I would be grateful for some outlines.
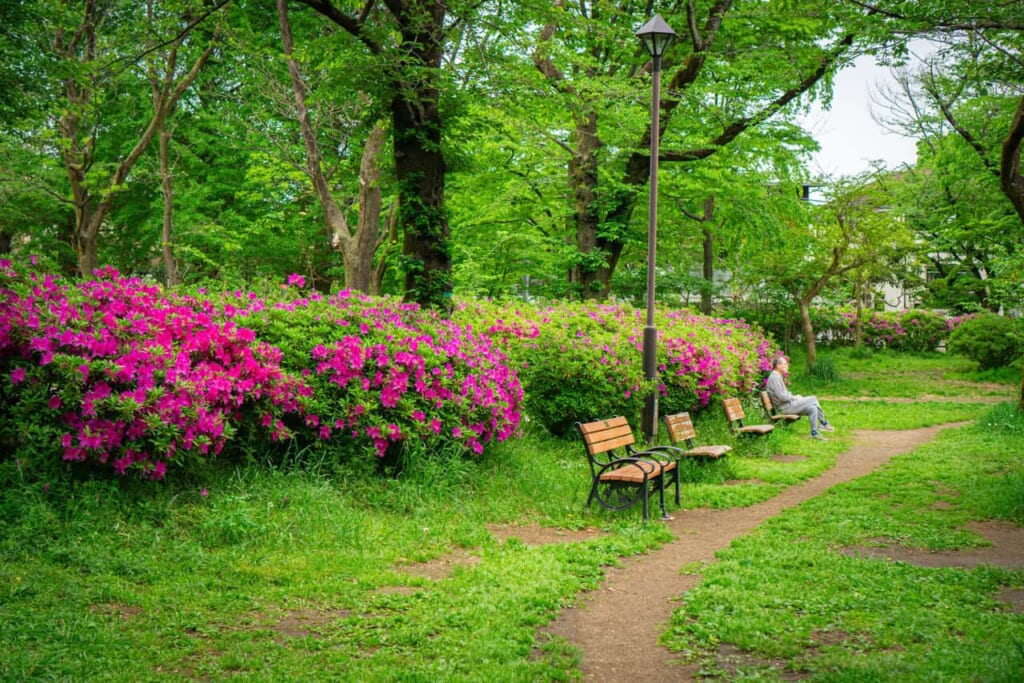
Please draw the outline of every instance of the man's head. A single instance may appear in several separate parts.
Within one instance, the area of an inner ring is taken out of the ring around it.
[[[780,371],[784,371],[787,369],[789,364],[788,359],[784,356],[780,355],[775,357],[773,361],[773,368]]]

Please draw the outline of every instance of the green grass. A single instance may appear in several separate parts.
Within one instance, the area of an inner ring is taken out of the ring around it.
[[[1010,367],[981,372],[973,362],[962,357],[940,353],[918,354],[902,354],[886,350],[835,348],[818,348],[818,362],[834,367],[838,380],[822,381],[806,369],[805,355],[803,349],[794,349],[792,353],[793,382],[806,394],[816,393],[823,396],[915,398],[924,396],[987,399],[991,401],[1010,400],[1021,384],[1021,361]]]
[[[662,642],[703,664],[706,675],[724,674],[716,652],[727,642],[750,654],[744,680],[778,680],[780,667],[815,680],[850,681],[1019,680],[1024,668],[1024,618],[994,599],[1000,587],[1024,588],[1024,571],[985,566],[975,569],[925,568],[889,559],[867,559],[841,554],[842,547],[884,544],[937,551],[983,545],[986,541],[962,528],[968,520],[997,518],[1024,525],[1024,456],[1020,451],[1024,429],[1024,417],[1001,405],[976,426],[943,432],[935,441],[868,476],[840,486],[777,517],[718,555],[719,561],[705,568],[701,584],[685,596],[685,606],[676,611]]]
[[[537,636],[539,628],[600,583],[606,567],[672,540],[664,525],[640,523],[638,509],[620,513],[585,508],[589,475],[579,442],[531,435],[490,449],[478,461],[440,460],[416,464],[394,479],[297,458],[292,467],[212,471],[203,484],[102,481],[45,484],[20,481],[12,463],[0,463],[0,585],[0,678],[4,680],[176,681],[187,680],[540,681],[577,679],[577,655],[567,644]],[[731,443],[736,450],[721,463],[685,468],[683,507],[738,507],[762,501],[785,487],[826,471],[851,443],[854,429],[907,429],[964,420],[976,420],[979,426],[947,432],[936,444],[896,459],[892,466],[784,514],[721,554],[676,616],[665,641],[714,669],[713,650],[721,641],[827,680],[930,680],[931,671],[952,680],[975,671],[979,680],[1013,680],[1021,669],[1022,618],[997,609],[993,596],[997,586],[1024,586],[1021,573],[998,570],[932,570],[842,556],[836,547],[884,537],[915,547],[954,548],[978,542],[959,527],[966,518],[1024,520],[1021,418],[1008,408],[939,400],[922,403],[822,400],[838,431],[828,443],[809,440],[805,420],[764,440],[735,441],[716,410],[698,417],[699,443]],[[585,541],[533,546],[513,538],[502,543],[488,525],[529,522],[568,529],[599,527],[608,533]],[[866,364],[882,376],[899,366],[930,376],[971,371],[939,355]],[[413,571],[418,563],[463,556],[446,574],[430,578]],[[754,667],[749,676],[771,678],[775,673]],[[841,381],[850,366],[841,358],[836,363]],[[776,454],[805,456],[802,460],[777,461]]]

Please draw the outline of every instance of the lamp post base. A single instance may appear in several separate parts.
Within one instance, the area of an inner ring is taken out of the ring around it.
[[[643,365],[645,380],[657,380],[657,330],[652,324],[644,327],[643,342]],[[641,422],[642,431],[649,444],[657,435],[658,409],[658,390],[654,388],[646,395]]]

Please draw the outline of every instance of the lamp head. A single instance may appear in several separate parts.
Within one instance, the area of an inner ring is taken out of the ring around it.
[[[651,58],[659,58],[663,56],[667,49],[677,37],[677,33],[658,15],[655,15],[636,32],[636,36],[640,39]]]

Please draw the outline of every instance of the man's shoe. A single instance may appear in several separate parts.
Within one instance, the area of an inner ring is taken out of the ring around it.
[[[810,438],[822,441],[826,441],[829,440],[817,432],[815,431],[816,432],[811,432],[810,437]]]
[[[835,428],[830,424],[824,424],[819,427],[820,431],[825,432],[834,432]]]

